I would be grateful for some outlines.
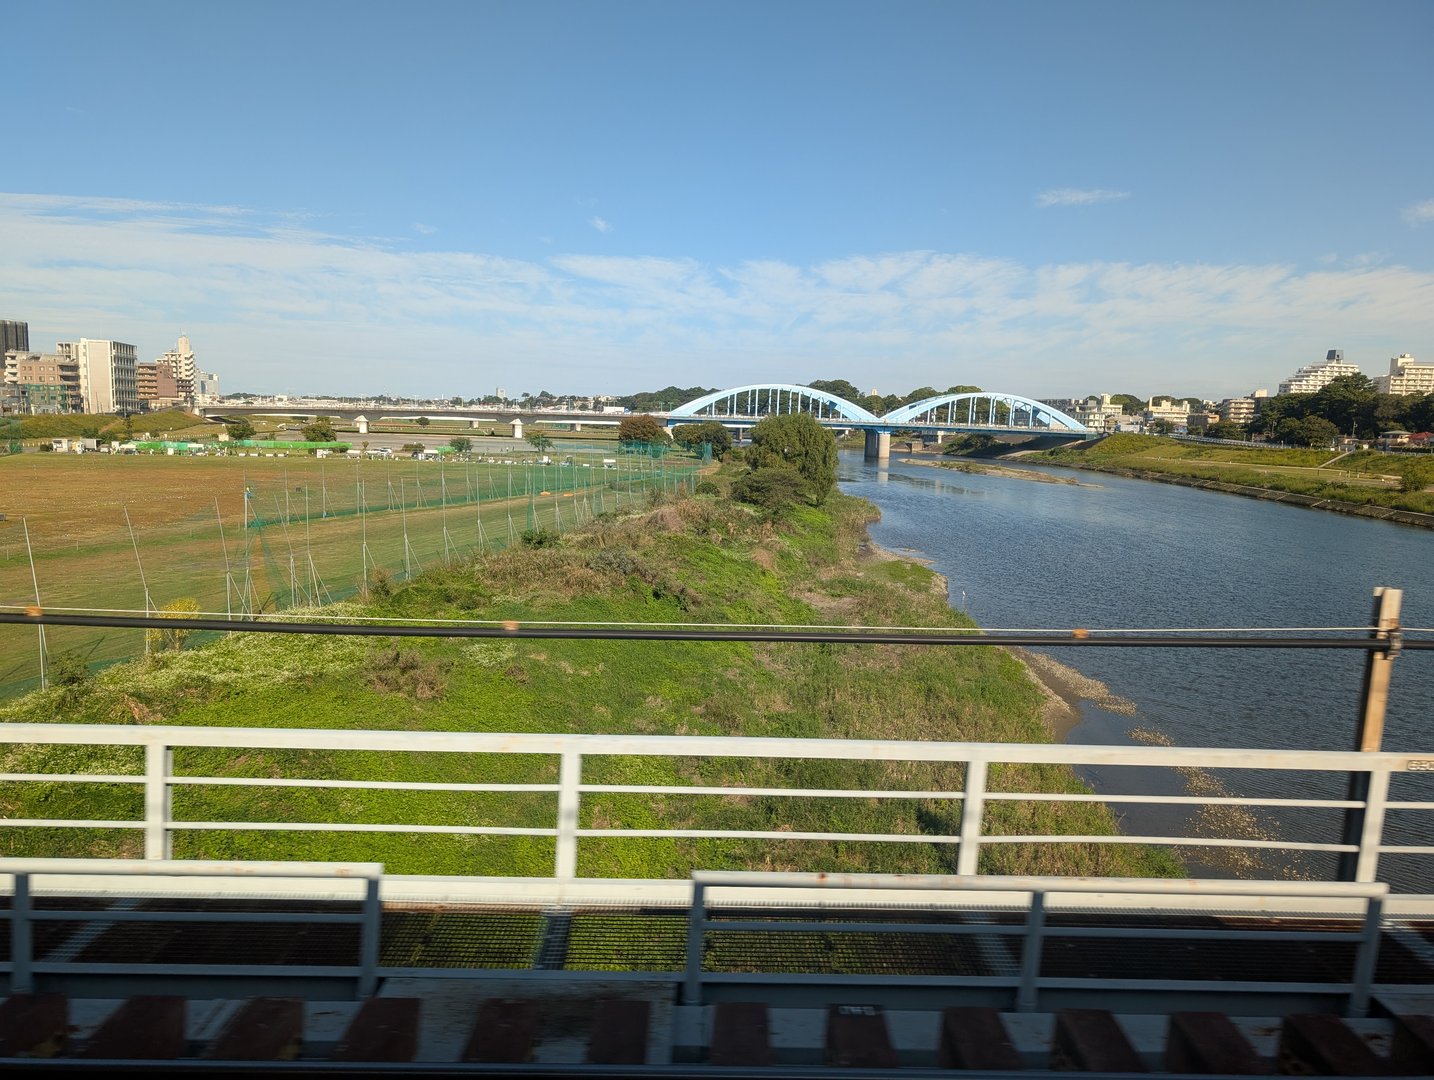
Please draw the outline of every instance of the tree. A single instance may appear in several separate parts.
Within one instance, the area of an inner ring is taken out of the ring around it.
[[[862,395],[858,388],[848,381],[843,379],[835,380],[812,380],[807,385],[814,389],[843,399],[849,402],[857,403],[862,399]]]
[[[734,499],[761,507],[772,517],[782,517],[795,506],[809,499],[809,484],[798,470],[789,466],[779,465],[760,468],[738,477],[733,481],[731,491]]]
[[[1175,429],[1175,425],[1169,419],[1159,418],[1151,422],[1149,426],[1150,433],[1158,435],[1169,435],[1174,433]]]
[[[1121,406],[1123,415],[1137,415],[1145,410],[1145,400],[1134,395],[1128,394],[1113,394],[1110,403]]]
[[[1221,421],[1208,426],[1206,430],[1207,437],[1219,439],[1234,440],[1243,440],[1248,436],[1243,425],[1227,421]]]
[[[1300,445],[1311,447],[1329,447],[1339,438],[1340,432],[1334,423],[1320,416],[1309,416],[1299,421],[1295,441]]]
[[[527,440],[535,449],[541,453],[549,449],[553,446],[553,440],[548,436],[540,432],[533,432],[526,436]]]
[[[227,431],[230,439],[242,440],[255,438],[256,430],[252,422],[247,417],[238,417],[227,424]]]
[[[661,421],[648,413],[623,418],[618,425],[618,437],[620,442],[641,443],[651,445],[666,445],[670,440],[668,433]]]
[[[720,461],[732,447],[731,433],[718,421],[705,421],[701,423],[677,425],[672,431],[672,437],[674,442],[689,449],[695,450],[704,444],[711,444],[713,456]]]
[[[471,438],[464,436],[455,436],[449,440],[449,445],[456,453],[466,453],[471,451],[473,446]]]
[[[751,431],[751,445],[746,455],[754,472],[764,468],[783,467],[795,468],[804,480],[810,501],[820,506],[835,487],[837,473],[836,443],[833,435],[808,413],[797,413],[763,418]]]
[[[146,642],[153,651],[181,650],[191,631],[185,628],[151,628],[146,631]],[[157,613],[160,618],[193,619],[198,617],[200,608],[197,600],[191,597],[184,597],[166,603]]]
[[[418,426],[423,427],[429,426],[431,422],[427,416],[420,416],[416,422]]]
[[[319,417],[310,423],[303,426],[300,431],[305,441],[310,442],[331,442],[336,441],[336,435],[331,419],[327,417]]]

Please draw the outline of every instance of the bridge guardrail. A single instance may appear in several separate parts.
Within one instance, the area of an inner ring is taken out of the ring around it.
[[[897,981],[906,986],[984,986],[1012,990],[1016,1011],[1036,1011],[1041,989],[1062,990],[1092,985],[1093,977],[1055,977],[1042,974],[1042,946],[1047,939],[1098,936],[1103,939],[1357,943],[1349,979],[1315,982],[1164,979],[1099,979],[1105,989],[1172,991],[1217,989],[1222,993],[1309,993],[1345,997],[1347,1016],[1363,1016],[1368,1008],[1378,955],[1383,905],[1389,887],[1382,883],[1329,883],[1261,880],[1255,881],[1027,877],[1017,876],[931,876],[768,872],[694,872],[682,997],[683,1005],[704,1005],[704,985],[712,982],[793,981],[793,975],[713,972],[705,970],[704,957],[708,933],[924,934],[955,936],[994,936],[1019,939],[1019,973],[1007,975],[904,975],[896,977],[821,974],[823,983],[868,984]],[[1316,930],[1201,928],[1154,926],[1051,926],[1046,921],[1049,898],[1056,895],[1090,896],[1094,894],[1179,895],[1197,900],[1280,897],[1361,900],[1363,909],[1355,930]],[[1023,894],[1027,899],[1021,924],[977,923],[909,924],[904,922],[709,918],[712,889],[772,890],[894,890],[916,892]]]
[[[1385,823],[1390,813],[1434,810],[1434,801],[1391,800],[1389,787],[1395,773],[1434,771],[1434,754],[1197,748],[688,736],[362,731],[344,730],[340,746],[332,730],[120,725],[0,724],[0,745],[74,745],[143,747],[142,773],[0,772],[0,782],[135,785],[143,790],[143,813],[130,819],[0,818],[0,830],[41,828],[138,830],[143,833],[145,860],[171,860],[175,833],[269,831],[534,836],[554,839],[554,880],[579,881],[579,844],[587,839],[616,838],[814,841],[863,844],[916,843],[952,846],[958,875],[976,876],[982,848],[996,844],[1149,844],[1196,848],[1284,849],[1353,856],[1356,882],[1376,881],[1381,854],[1434,856],[1434,844],[1387,843]],[[209,785],[261,788],[536,793],[556,798],[552,824],[408,824],[385,822],[223,821],[178,819],[172,810],[175,788]],[[797,831],[781,827],[762,829],[644,828],[583,826],[584,796],[603,794],[950,801],[961,804],[958,829],[944,833],[877,833]],[[1199,835],[1009,835],[986,832],[985,806],[1002,801],[1190,806],[1226,805],[1361,812],[1358,832],[1345,842]],[[175,771],[174,750],[199,747],[251,750],[327,750],[541,756],[557,760],[557,783],[460,783],[392,782],[380,776],[368,779],[200,775]],[[595,757],[703,758],[936,762],[964,765],[961,790],[860,789],[688,784],[603,784],[583,781],[584,760]],[[1342,781],[1351,773],[1369,778],[1364,798],[1252,798],[1203,794],[1157,795],[1139,793],[1002,791],[990,785],[990,767],[1006,763],[1253,770],[1298,770]]]

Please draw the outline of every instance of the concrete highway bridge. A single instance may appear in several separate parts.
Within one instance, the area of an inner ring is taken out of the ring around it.
[[[1094,433],[1076,419],[1044,403],[1015,393],[984,391],[941,394],[905,405],[881,416],[833,394],[798,384],[762,383],[719,390],[686,403],[667,413],[653,413],[671,428],[684,423],[715,421],[732,430],[738,439],[766,416],[808,413],[825,426],[842,432],[860,430],[866,433],[866,456],[880,461],[889,457],[891,436],[895,431],[912,431],[928,438],[951,434],[1030,435],[1074,439],[1092,438]],[[217,422],[239,415],[307,419],[323,416],[355,423],[363,434],[371,423],[388,420],[458,420],[477,430],[505,425],[517,439],[522,437],[524,424],[565,425],[574,429],[616,427],[623,417],[615,413],[492,407],[418,407],[411,405],[357,405],[353,403],[306,400],[270,405],[224,405],[203,407],[200,414]]]

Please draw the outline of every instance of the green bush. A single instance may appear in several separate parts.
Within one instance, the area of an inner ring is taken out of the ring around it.
[[[809,483],[795,467],[776,465],[757,468],[735,479],[732,485],[732,497],[739,501],[760,507],[773,517],[785,517],[795,506],[809,501]]]
[[[553,547],[558,545],[560,538],[559,534],[551,530],[542,527],[525,529],[520,535],[520,541],[525,547],[538,548]]]
[[[718,485],[712,481],[704,479],[698,482],[694,489],[694,494],[699,495],[716,495],[720,494],[720,489]]]

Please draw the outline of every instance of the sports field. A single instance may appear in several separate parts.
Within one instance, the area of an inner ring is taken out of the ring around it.
[[[196,457],[29,454],[0,458],[0,604],[11,610],[39,602],[44,608],[145,612],[188,598],[203,612],[242,616],[326,603],[355,594],[377,571],[397,580],[482,547],[505,547],[531,528],[565,532],[602,514],[647,498],[649,492],[690,486],[698,461],[674,455],[662,459],[564,447],[571,464],[538,464],[535,456],[465,461],[366,460],[266,457]],[[49,628],[46,647],[51,658],[72,651],[92,665],[132,656],[145,648],[142,632]],[[0,695],[31,688],[39,675],[39,639],[34,631],[0,627]]]

